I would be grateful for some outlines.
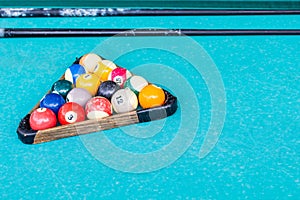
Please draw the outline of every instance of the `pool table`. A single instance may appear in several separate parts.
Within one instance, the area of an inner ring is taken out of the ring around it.
[[[1,84],[0,163],[0,199],[257,199],[297,199],[300,195],[300,36],[228,36],[145,37],[124,37],[14,38],[0,39],[0,74],[2,78]],[[94,52],[165,88],[178,98],[178,108],[175,114],[162,120],[139,124],[33,145],[23,144],[17,137],[16,130],[20,121],[44,95],[72,62],[82,55],[90,52]],[[244,15],[242,16],[188,16],[88,17],[0,18],[0,27],[13,28],[120,28],[126,29],[145,28],[182,29],[190,28],[197,29],[300,29],[300,15]]]

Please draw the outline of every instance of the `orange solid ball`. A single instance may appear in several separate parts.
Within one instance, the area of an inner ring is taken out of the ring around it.
[[[160,106],[164,104],[165,100],[165,94],[162,88],[156,86],[152,84],[149,84],[140,91],[138,98],[140,105],[143,109],[145,109]]]

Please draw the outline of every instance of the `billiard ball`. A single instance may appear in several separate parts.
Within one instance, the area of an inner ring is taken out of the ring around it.
[[[99,76],[99,77],[102,82],[108,80],[108,77],[112,70],[113,70],[118,67],[111,61],[107,60],[103,60],[99,62],[98,63],[98,64],[94,71],[95,74]]]
[[[112,97],[111,100],[112,105],[115,112],[118,113],[123,113],[132,111],[136,109],[138,105],[138,101],[137,97],[134,92],[129,89],[130,88],[124,88],[126,89],[121,89],[115,92]]]
[[[44,96],[40,102],[40,107],[42,108],[46,108],[50,109],[56,114],[57,114],[59,109],[65,102],[64,98],[60,95],[56,93],[49,93]]]
[[[88,74],[83,74],[79,76],[76,83],[76,87],[79,88],[83,88],[90,92],[90,94],[94,97],[97,92],[98,88],[100,84],[100,80],[98,76],[94,74],[86,73]]]
[[[135,76],[132,76],[128,79],[127,80],[124,85],[124,88],[128,87],[129,88],[137,95],[138,95],[138,94],[144,87],[148,85],[148,83],[143,77],[134,75]]]
[[[60,94],[62,97],[66,98],[67,95],[69,91],[73,88],[73,84],[70,81],[66,80],[59,80],[57,81],[53,84],[51,89],[52,91],[52,92]]]
[[[98,89],[97,96],[101,96],[107,98],[109,100],[111,100],[112,95],[118,90],[120,89],[120,86],[116,83],[112,81],[105,81],[101,83]]]
[[[75,85],[76,85],[76,81],[79,75],[86,73],[86,71],[84,67],[78,64],[74,64],[69,67],[68,68],[65,72],[65,80],[67,80],[74,84]]]
[[[113,81],[115,82],[122,87],[123,87],[124,84],[127,79],[133,75],[127,70],[127,69],[119,67],[115,68],[117,69],[112,70],[112,71],[109,75],[108,79]]]
[[[30,125],[30,127],[34,130],[42,130],[50,128],[55,127],[57,123],[57,121],[55,113],[51,110],[47,108],[37,108],[31,113],[29,121]]]
[[[102,61],[101,57],[98,55],[94,53],[90,53],[86,54],[80,58],[79,64],[83,66],[84,66],[85,70],[90,73],[93,73],[95,70],[97,66],[98,62]]]
[[[85,120],[85,111],[83,107],[76,103],[72,102],[67,102],[59,109],[58,116],[58,120],[61,125],[71,124],[77,122],[79,122]]]
[[[95,97],[94,97],[88,101],[85,107],[85,111],[88,119],[99,119],[112,115],[112,107],[110,101],[103,97],[97,96]]]
[[[141,90],[138,96],[138,99],[140,104],[143,109],[150,108],[163,105],[165,101],[165,94],[162,88],[159,87],[152,84],[149,84]]]
[[[66,98],[66,102],[74,102],[82,106],[83,107],[85,107],[86,104],[88,100],[89,100],[93,97],[92,96],[86,89],[82,88],[73,88],[68,94]]]

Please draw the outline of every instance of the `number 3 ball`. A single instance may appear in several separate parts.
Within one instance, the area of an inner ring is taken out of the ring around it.
[[[38,108],[31,113],[29,121],[30,125],[30,127],[34,130],[42,130],[50,128],[55,127],[57,123],[57,121],[55,113],[51,110],[47,108]]]
[[[94,97],[88,101],[85,107],[86,114],[88,119],[99,119],[112,115],[112,107],[110,101],[103,97],[97,96],[95,97]]]
[[[58,119],[61,125],[76,123],[74,122],[79,122],[85,120],[85,112],[83,108],[78,104],[73,102],[69,102],[65,104],[59,109],[58,115]]]
[[[56,114],[57,114],[60,108],[65,102],[64,98],[60,95],[56,93],[50,93],[46,95],[45,95],[41,101],[40,103],[40,107],[42,108],[46,108],[50,109]]]
[[[65,72],[65,80],[67,80],[74,84],[75,85],[76,85],[76,81],[78,77],[82,74],[86,73],[86,71],[84,67],[78,64],[74,64],[70,66]]]
[[[123,113],[132,111],[136,109],[138,105],[138,102],[137,97],[134,92],[129,89],[130,88],[124,88],[126,89],[121,89],[114,93],[114,94],[111,99],[111,101],[114,111],[118,113]]]
[[[163,89],[152,84],[149,84],[141,90],[138,96],[139,102],[142,108],[145,109],[163,105],[165,101],[165,94],[163,90]]]

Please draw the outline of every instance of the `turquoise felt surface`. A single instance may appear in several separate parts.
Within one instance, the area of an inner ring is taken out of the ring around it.
[[[300,194],[299,147],[300,117],[300,36],[213,36],[215,37],[169,38],[43,38],[1,39],[0,44],[1,105],[0,142],[0,194],[3,199],[133,199],[296,199]],[[96,52],[146,78],[165,87],[178,97],[179,108],[175,115],[164,120],[55,141],[38,145],[24,145],[18,139],[15,131],[21,118],[28,112],[77,57],[91,51]],[[125,28],[153,27],[168,28],[300,28],[300,16],[237,16],[233,17],[145,17],[132,18],[118,17],[110,18],[0,19],[0,27],[82,27]],[[205,157],[199,157],[199,151],[204,145],[207,134],[211,128],[217,142]]]

